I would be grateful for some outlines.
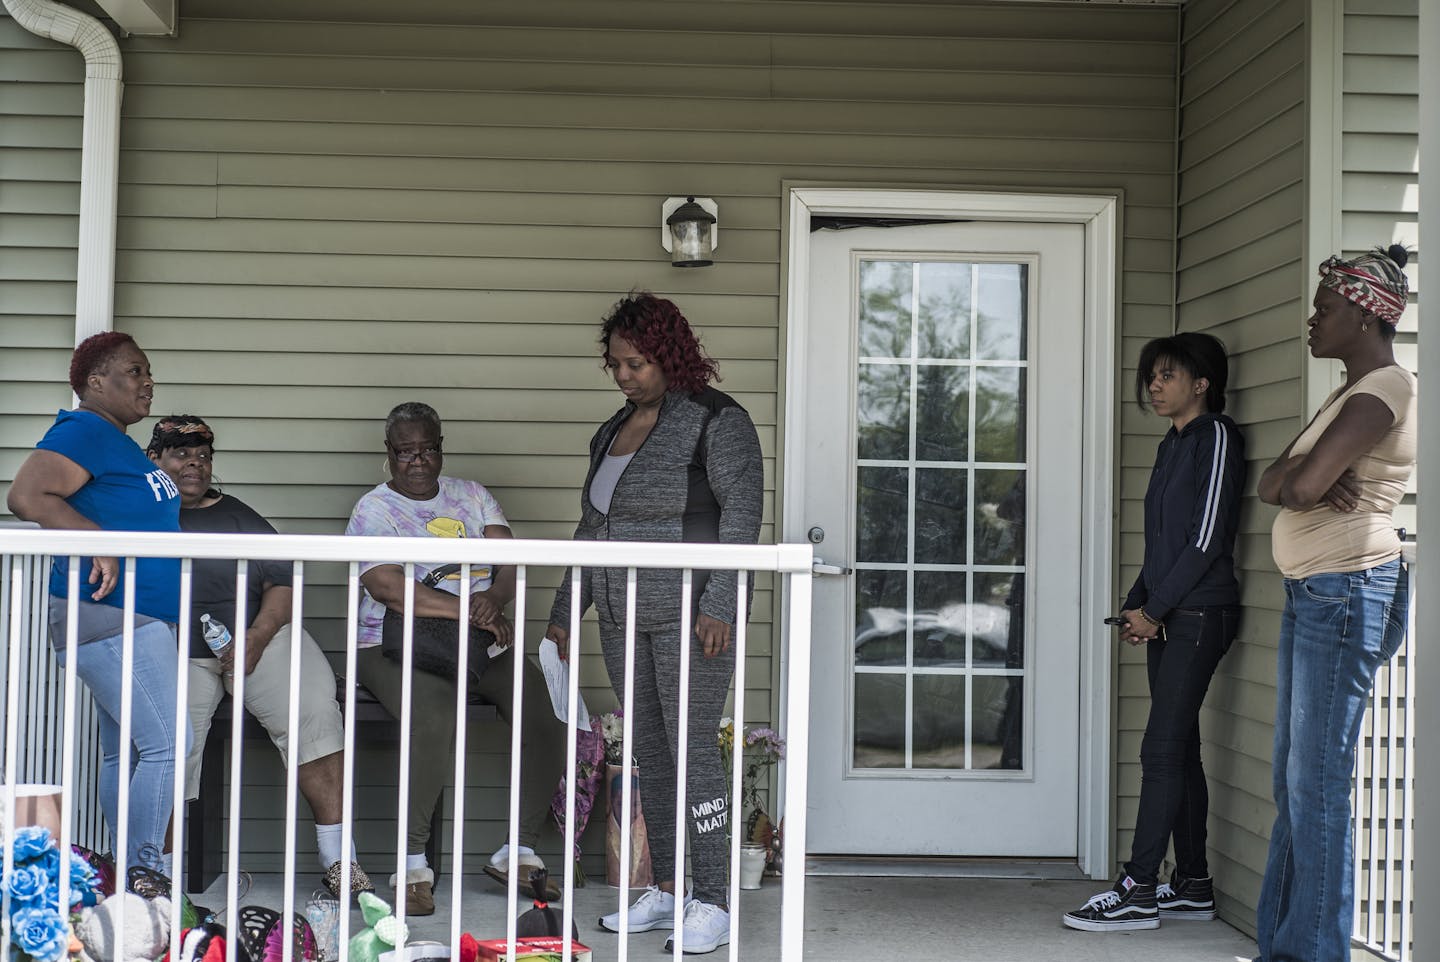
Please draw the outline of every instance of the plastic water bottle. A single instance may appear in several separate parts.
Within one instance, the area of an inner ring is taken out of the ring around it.
[[[230,631],[223,623],[206,613],[201,615],[200,619],[202,627],[204,640],[214,655],[218,658],[231,648],[233,642],[233,638]]]

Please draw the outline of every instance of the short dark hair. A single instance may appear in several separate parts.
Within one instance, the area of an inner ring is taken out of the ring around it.
[[[1137,366],[1135,389],[1137,403],[1143,410],[1149,407],[1149,385],[1157,361],[1167,359],[1196,379],[1205,378],[1209,385],[1205,396],[1206,410],[1210,413],[1222,413],[1226,405],[1226,389],[1228,381],[1228,360],[1226,347],[1222,341],[1212,335],[1196,332],[1183,332],[1170,336],[1151,340],[1142,349]]]
[[[426,403],[418,401],[408,401],[395,406],[387,416],[384,429],[387,442],[395,426],[402,423],[419,423],[434,429],[437,436],[441,433],[441,420],[435,409]]]
[[[130,334],[117,331],[105,331],[91,336],[82,341],[74,350],[69,370],[69,382],[75,394],[83,397],[87,379],[90,374],[105,368],[111,359],[124,345],[136,343]]]

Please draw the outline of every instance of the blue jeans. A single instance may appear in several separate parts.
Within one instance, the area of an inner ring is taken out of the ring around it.
[[[1398,559],[1363,571],[1319,574],[1303,579],[1285,579],[1286,602],[1279,641],[1273,775],[1277,810],[1257,912],[1257,938],[1263,962],[1349,962],[1353,916],[1352,838],[1350,816],[1350,794],[1354,752],[1371,686],[1379,666],[1393,657],[1404,637],[1409,604],[1407,576]]]
[[[177,751],[176,740],[177,646],[174,626],[161,622],[152,622],[137,627],[134,632],[128,830],[126,865],[155,864],[155,857],[162,851],[172,808]],[[118,819],[122,657],[122,635],[116,635],[77,646],[76,674],[88,687],[98,711],[98,728],[103,756],[98,789],[101,808],[114,839],[118,839]],[[63,643],[56,646],[57,659],[64,666],[67,654]],[[187,723],[185,735],[187,750],[190,736]]]

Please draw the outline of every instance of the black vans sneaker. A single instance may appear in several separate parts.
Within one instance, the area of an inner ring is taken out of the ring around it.
[[[1156,886],[1137,883],[1129,875],[1121,877],[1113,888],[1093,897],[1080,909],[1066,913],[1061,920],[1067,926],[1078,930],[1103,932],[1159,928],[1160,922],[1156,899]]]
[[[1203,878],[1188,878],[1177,874],[1167,883],[1159,885],[1156,890],[1156,900],[1160,916],[1165,919],[1184,920],[1213,920],[1216,916],[1212,879],[1208,876]]]

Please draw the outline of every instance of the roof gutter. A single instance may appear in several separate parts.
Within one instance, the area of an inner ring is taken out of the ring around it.
[[[94,334],[112,329],[118,180],[120,110],[122,93],[122,65],[118,44],[109,30],[96,18],[53,0],[0,0],[16,22],[34,34],[75,47],[85,58],[85,75],[75,323],[75,344]]]

